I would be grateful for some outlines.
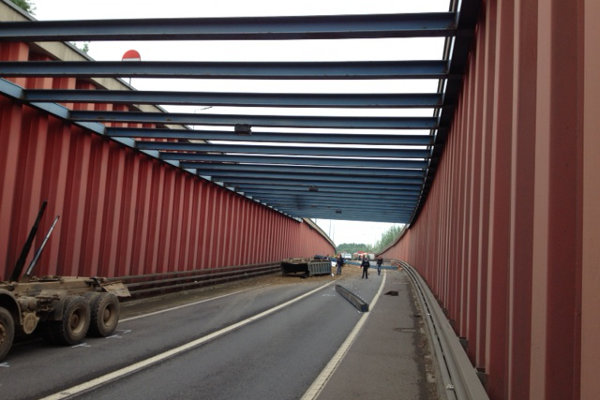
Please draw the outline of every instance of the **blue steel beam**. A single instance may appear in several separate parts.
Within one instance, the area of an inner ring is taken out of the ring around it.
[[[0,76],[10,77],[21,76],[84,77],[125,77],[158,78],[235,79],[328,79],[332,80],[341,79],[347,80],[356,79],[451,79],[460,77],[448,75],[446,61],[359,61],[337,62],[178,62],[152,62],[148,61],[132,62],[106,61],[54,61],[0,62]]]
[[[410,213],[414,210],[414,205],[400,205],[380,203],[375,201],[363,201],[362,203],[352,202],[346,202],[342,199],[327,202],[319,201],[312,201],[304,199],[291,200],[283,200],[268,198],[262,198],[261,200],[275,207],[287,208],[292,207],[300,209],[303,208],[309,208],[326,209],[330,208],[343,209],[353,209],[363,211],[374,211],[378,210],[383,211],[390,211]]]
[[[162,142],[158,141],[144,142],[138,141],[135,145],[137,149],[144,150],[159,150],[184,151],[235,153],[250,154],[293,155],[330,156],[353,157],[396,158],[426,158],[430,155],[428,150],[402,149],[376,149],[327,147],[289,146],[268,146],[246,145],[212,144],[173,142]]]
[[[338,199],[338,201],[322,202],[317,201],[313,202],[305,199],[289,200],[282,200],[267,198],[256,198],[278,208],[312,209],[322,209],[320,210],[334,209],[364,211],[390,211],[408,214],[412,212],[414,208],[413,206],[399,205],[386,205],[381,203],[366,201],[359,203],[346,203],[343,198]]]
[[[244,192],[247,196],[275,199],[292,199],[310,197],[316,201],[321,199],[326,200],[336,199],[338,203],[343,199],[351,198],[356,202],[360,201],[364,202],[372,200],[376,200],[394,202],[406,202],[413,205],[413,209],[418,196],[414,194],[408,195],[401,195],[383,194],[375,192],[366,194],[358,193],[356,191],[336,192],[332,188],[330,192],[314,192],[287,190],[283,191],[277,190],[257,189]]]
[[[240,141],[265,142],[308,143],[347,144],[390,145],[419,145],[424,146],[431,145],[434,137],[427,135],[391,134],[387,135],[381,134],[316,133],[267,132],[251,132],[251,134],[240,134],[229,131],[219,131],[172,129],[130,128],[106,128],[106,135],[112,137],[155,138],[203,140]]]
[[[357,215],[369,213],[386,214],[391,215],[408,216],[411,212],[410,210],[384,209],[372,209],[362,210],[356,207],[344,208],[337,208],[333,206],[327,207],[298,206],[282,204],[283,205],[274,205],[275,208],[288,212],[304,213],[304,211],[317,212],[342,213],[345,214],[353,214]]]
[[[433,137],[428,135],[391,134],[387,135],[374,133],[360,134],[336,133],[302,133],[280,132],[251,132],[251,134],[240,134],[229,131],[219,131],[172,129],[130,128],[106,128],[106,135],[112,137],[157,138],[203,140],[239,141],[268,142],[303,143],[350,144],[389,145],[416,145],[427,146],[433,144]]]
[[[353,199],[351,196],[325,199],[321,198],[303,197],[290,197],[286,198],[270,196],[262,196],[262,199],[268,200],[268,203],[274,205],[293,205],[297,206],[302,205],[308,205],[318,207],[334,206],[340,208],[351,208],[356,207],[364,209],[371,207],[386,209],[392,209],[412,211],[414,208],[414,202],[397,202],[383,201],[375,199]]]
[[[232,178],[259,178],[266,181],[271,180],[281,180],[282,178],[293,181],[319,181],[323,182],[327,181],[344,182],[352,183],[361,178],[356,176],[342,176],[318,175],[295,173],[259,172],[224,171],[214,171],[210,176],[215,180],[226,180]],[[380,183],[401,184],[414,185],[421,186],[424,179],[412,178],[385,177],[376,175],[368,178],[362,178],[373,183]]]
[[[79,111],[72,111],[69,118],[74,121],[119,122],[174,124],[225,125],[233,126],[242,125],[273,127],[312,127],[316,128],[395,129],[437,129],[437,119],[433,117],[350,117],[263,115],[208,114],[179,113],[141,112]]]
[[[68,102],[128,104],[163,104],[186,105],[263,107],[307,107],[376,108],[433,108],[442,106],[442,95],[434,93],[412,93],[392,94],[388,93],[376,94],[344,94],[340,93],[324,94],[290,93],[238,93],[216,92],[188,92],[144,91],[68,90],[26,90],[24,100],[29,101],[56,102]]]
[[[254,39],[267,40],[359,38],[452,36],[456,33],[454,13],[439,13],[344,15],[302,16],[267,17],[209,18],[128,19],[110,20],[3,22],[0,26],[0,41],[79,41],[106,40],[231,40]]]
[[[297,217],[340,220],[363,221],[375,222],[398,223],[405,224],[411,222],[411,216],[401,215],[396,213],[388,214],[373,212],[374,213],[361,214],[349,212],[339,214],[333,211],[324,212],[320,212],[313,210],[303,210],[302,212],[287,210],[283,211],[289,215]]]
[[[308,194],[320,197],[331,197],[331,195],[352,195],[361,198],[373,196],[382,199],[389,199],[416,200],[421,194],[417,192],[408,192],[402,189],[397,189],[390,187],[386,190],[374,192],[359,191],[351,185],[331,187],[324,185],[318,187],[316,191],[310,191],[316,187],[305,186],[293,188],[289,186],[283,187],[270,185],[266,183],[256,184],[250,184],[246,183],[243,188],[238,185],[227,185],[245,193],[258,193],[280,195],[304,195]]]
[[[329,192],[318,192],[298,191],[288,190],[282,191],[270,190],[256,190],[245,192],[247,194],[252,196],[261,197],[272,199],[289,199],[308,198],[317,200],[336,200],[339,205],[341,198],[343,201],[350,200],[356,202],[362,202],[374,200],[378,200],[384,202],[388,202],[392,204],[401,203],[414,206],[415,202],[419,195],[415,194],[397,195],[376,193],[343,192],[335,192],[333,189]]]
[[[357,168],[339,168],[317,167],[301,167],[299,166],[289,167],[277,165],[259,165],[237,164],[206,164],[194,164],[191,168],[196,170],[200,175],[210,175],[219,171],[228,172],[254,172],[287,173],[293,173],[310,174],[314,176],[324,175],[333,177],[338,176],[349,176],[358,179],[363,179],[367,177],[379,176],[384,177],[412,178],[419,178],[421,181],[425,176],[423,171],[416,170]],[[188,166],[183,168],[190,168]]]
[[[243,191],[245,186],[247,188],[258,187],[277,188],[283,190],[287,188],[294,189],[304,188],[308,191],[310,187],[318,190],[322,187],[335,188],[348,188],[348,184],[339,182],[320,182],[316,181],[312,184],[299,181],[290,182],[285,180],[277,181],[267,181],[260,179],[228,179],[222,182],[227,186],[236,187]],[[356,191],[363,190],[395,190],[413,194],[420,193],[420,188],[412,185],[394,184],[371,184],[367,182],[357,181],[352,186]]]
[[[199,162],[236,163],[250,163],[265,164],[265,163],[290,166],[315,166],[348,167],[383,168],[397,168],[413,170],[425,170],[428,166],[428,162],[424,160],[397,160],[375,159],[355,158],[311,157],[288,157],[266,156],[230,155],[224,154],[220,155],[206,154],[176,153],[172,153],[160,152],[159,157],[164,160],[175,160],[182,161],[181,168],[196,168]]]
[[[371,211],[349,210],[334,210],[336,209],[325,210],[312,208],[300,210],[293,208],[282,208],[280,210],[294,216],[311,218],[328,219],[356,220],[361,221],[397,222],[404,223],[410,222],[410,216],[408,213]]]

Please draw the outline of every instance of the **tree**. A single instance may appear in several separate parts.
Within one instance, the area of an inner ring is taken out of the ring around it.
[[[35,5],[32,0],[9,0],[13,3],[28,13],[32,15],[34,14],[35,9]]]
[[[373,247],[373,252],[378,253],[386,247],[394,242],[402,232],[404,228],[403,224],[402,226],[394,226],[390,227],[387,231],[383,233],[380,239]]]
[[[343,243],[341,244],[336,247],[337,253],[348,253],[352,254],[357,252],[358,251],[365,251],[367,252],[371,251],[371,246],[363,243]]]

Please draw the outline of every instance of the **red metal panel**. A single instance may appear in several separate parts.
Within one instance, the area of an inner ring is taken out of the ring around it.
[[[486,321],[487,343],[486,354],[487,364],[486,369],[489,374],[488,391],[493,398],[506,398],[507,364],[508,286],[508,277],[510,244],[509,231],[510,211],[511,143],[512,113],[513,98],[512,93],[513,43],[514,19],[512,2],[498,2],[495,14],[498,18],[496,34],[497,45],[495,58],[493,100],[494,112],[491,145],[490,201],[488,258],[486,262],[488,279]]]
[[[182,193],[181,216],[180,220],[181,222],[180,237],[179,241],[180,247],[178,255],[179,259],[178,267],[185,270],[192,269],[189,260],[189,250],[192,233],[192,216],[193,210],[189,203],[192,201],[194,181],[187,176],[184,176],[184,180],[183,184]]]
[[[128,150],[125,157],[124,182],[123,194],[121,206],[122,212],[119,235],[119,251],[117,255],[116,275],[125,275],[129,273],[134,245],[134,234],[136,211],[136,205],[138,201],[140,178],[140,160],[133,151]]]
[[[600,261],[600,247],[597,242],[600,235],[600,208],[597,203],[600,198],[600,181],[597,174],[600,169],[600,159],[597,152],[600,147],[600,136],[598,132],[600,120],[598,111],[600,103],[600,82],[597,78],[597,74],[600,69],[600,55],[598,38],[600,37],[600,2],[593,0],[585,0],[579,7],[581,26],[585,27],[582,37],[584,44],[583,76],[585,84],[583,90],[583,119],[582,158],[583,162],[582,219],[582,242],[581,335],[581,379],[580,399],[600,399],[600,384],[597,378],[598,359],[600,361],[600,347],[597,342],[600,332],[600,273],[598,266]]]
[[[105,197],[98,194],[99,189],[106,186],[107,178],[109,146],[107,142],[98,137],[92,137],[92,143],[90,155],[88,174],[88,181],[91,188],[96,188],[96,190],[89,190],[86,195],[84,221],[82,242],[83,252],[82,256],[79,261],[83,275],[95,275],[99,274],[100,247],[102,231],[102,222],[104,214],[104,205]]]
[[[513,102],[513,135],[511,154],[512,161],[511,176],[511,239],[510,308],[510,327],[508,349],[508,397],[514,399],[527,398],[529,394],[530,361],[529,352],[531,345],[531,291],[533,224],[533,213],[534,197],[532,183],[534,179],[534,160],[531,156],[535,150],[535,73],[537,22],[537,1],[516,1],[515,6],[515,71]]]
[[[130,273],[133,275],[140,275],[144,273],[144,267],[146,263],[146,256],[147,252],[150,212],[150,203],[151,195],[153,163],[148,160],[140,159],[140,167],[139,188],[138,186],[139,195],[137,198],[134,236],[136,239],[133,243],[133,247]]]
[[[42,184],[42,198],[48,200],[47,215],[61,215],[62,221],[55,228],[53,235],[53,239],[48,242],[47,247],[40,262],[39,273],[54,274],[58,274],[58,258],[60,247],[60,240],[63,224],[64,226],[64,213],[65,195],[67,183],[70,148],[71,144],[70,135],[70,127],[63,124],[62,122],[51,117],[49,121],[46,157],[44,161],[44,166],[48,176],[44,177]]]
[[[150,202],[149,225],[148,235],[145,259],[147,267],[144,273],[155,273],[158,269],[158,262],[159,246],[161,246],[162,240],[160,228],[160,222],[162,218],[162,214],[164,209],[162,205],[162,198],[164,190],[164,186],[165,166],[155,161],[152,168],[152,194]]]

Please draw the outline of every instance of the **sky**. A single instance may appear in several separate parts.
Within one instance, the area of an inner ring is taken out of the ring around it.
[[[89,42],[89,55],[96,60],[121,60],[123,54],[131,48],[139,51],[143,60],[214,61],[303,61],[309,54],[312,61],[411,60],[440,59],[443,48],[443,38],[391,38],[387,39],[356,39],[305,41],[300,40],[264,41],[147,42]],[[221,0],[217,1],[189,0],[147,0],[143,2],[116,0],[34,0],[34,17],[40,20],[158,18],[264,16],[400,13],[448,11],[449,0],[310,0],[296,1],[274,0]],[[385,93],[436,92],[438,80],[383,80],[355,81],[350,85],[345,81],[307,81],[297,82],[270,80],[173,80],[136,78],[131,84],[139,90],[176,90],[266,92],[324,92]],[[379,240],[382,234],[395,224],[317,219],[317,224],[338,244],[351,242],[373,244]],[[165,106],[169,111],[184,112],[236,113],[318,115],[319,109],[244,109],[227,107],[193,108],[181,106]],[[433,111],[429,109],[421,110],[376,109],[362,112],[364,116],[429,116]],[[328,115],[357,115],[357,109],[328,110]],[[414,134],[428,134],[428,131],[410,131]]]

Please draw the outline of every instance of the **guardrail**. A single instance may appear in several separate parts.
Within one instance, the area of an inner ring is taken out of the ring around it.
[[[458,400],[490,400],[477,374],[477,372],[471,363],[452,327],[430,289],[420,275],[406,262],[400,261],[400,264],[407,273],[412,282],[416,292],[417,298],[425,315],[423,317],[438,365],[438,372],[440,376],[443,392],[447,399]]]
[[[359,296],[342,286],[336,283],[335,287],[336,291],[356,308],[361,312],[369,312],[369,304],[365,301]]]
[[[267,264],[257,264],[209,269],[186,271],[179,271],[140,275],[115,277],[108,280],[119,280],[123,282],[132,294],[131,299],[138,298],[210,285],[231,281],[244,279],[257,276],[280,272],[280,263],[269,263]]]

